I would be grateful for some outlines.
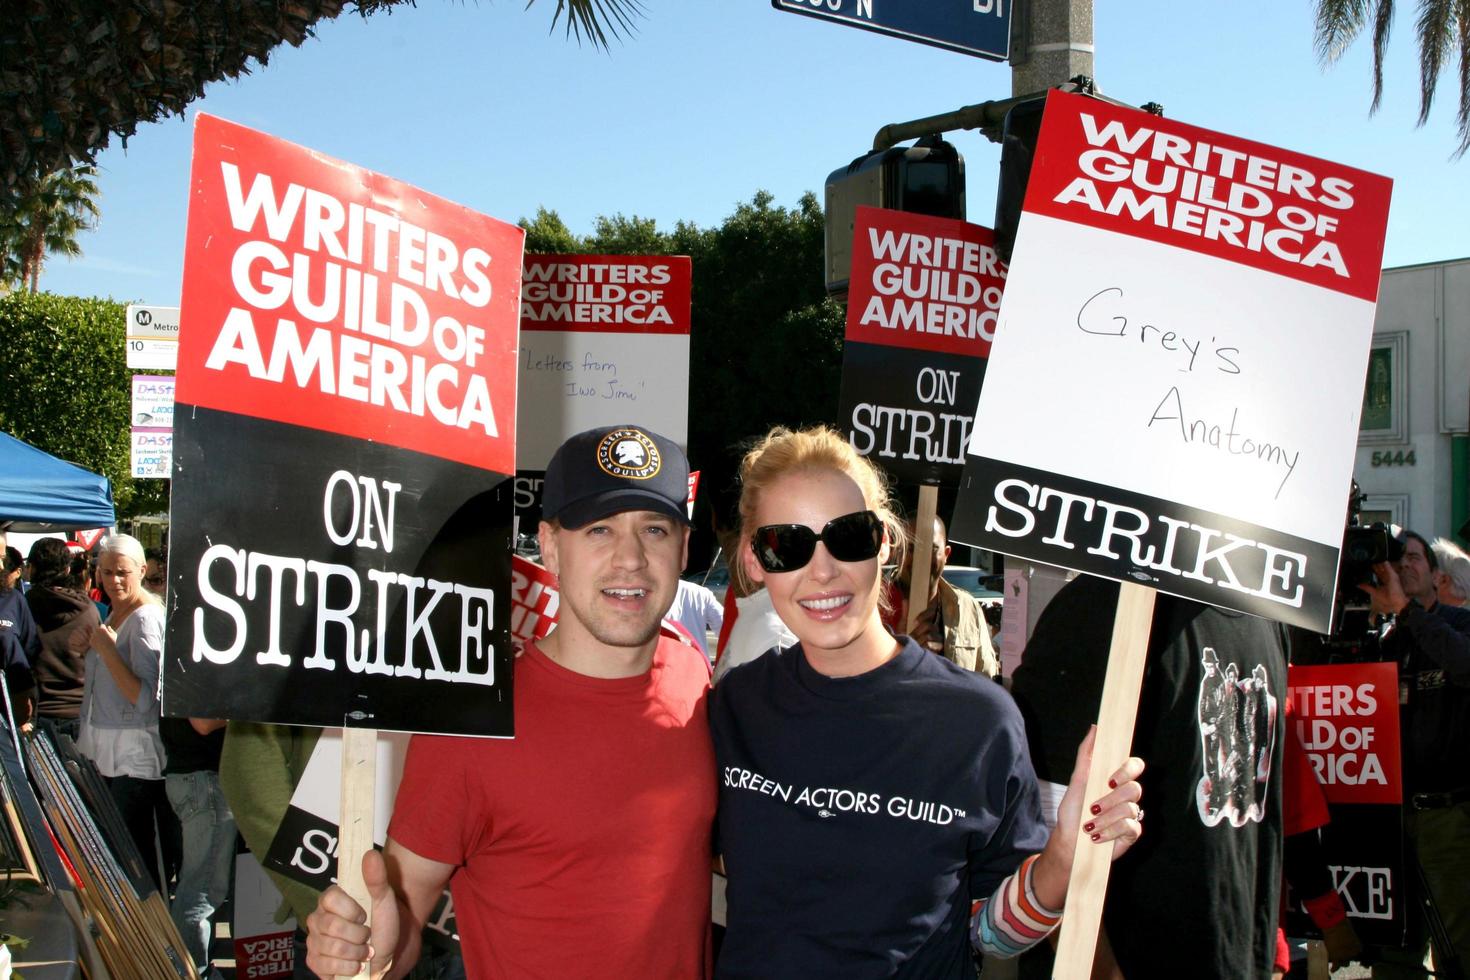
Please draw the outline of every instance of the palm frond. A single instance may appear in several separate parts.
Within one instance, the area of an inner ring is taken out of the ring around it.
[[[553,14],[552,29],[566,16],[566,34],[581,43],[584,38],[597,47],[608,49],[608,35],[620,39],[636,32],[635,18],[642,16],[644,11],[642,0],[558,0]],[[527,0],[528,10],[537,0]]]
[[[1417,125],[1423,125],[1429,117],[1438,78],[1444,63],[1445,54],[1452,44],[1455,19],[1454,3],[1443,0],[1421,0],[1417,26],[1420,54],[1420,112]]]
[[[1454,154],[1455,158],[1463,157],[1470,148],[1470,0],[1459,0],[1457,7],[1457,17],[1460,96],[1457,118],[1457,130],[1460,141]]]
[[[1377,7],[1374,25],[1373,44],[1373,94],[1370,106],[1370,114],[1375,113],[1381,104],[1383,87],[1383,66],[1392,25],[1392,20],[1394,9],[1393,4],[1394,0],[1377,0]]]
[[[1366,21],[1367,0],[1318,0],[1314,44],[1319,61],[1324,65],[1332,65],[1360,33]]]

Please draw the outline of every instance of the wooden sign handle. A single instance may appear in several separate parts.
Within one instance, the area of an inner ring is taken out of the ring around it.
[[[366,912],[371,923],[372,905],[362,874],[362,858],[374,845],[376,755],[377,729],[343,728],[342,735],[341,803],[340,807],[337,882]],[[351,980],[369,980],[369,971],[365,969],[354,976]]]
[[[1084,805],[1106,794],[1108,780],[1120,761],[1130,754],[1156,593],[1152,588],[1132,583],[1121,583]],[[1091,974],[1114,847],[1093,846],[1079,830],[1077,851],[1073,862],[1053,973],[1054,980],[1086,980]]]
[[[930,557],[933,548],[935,519],[937,511],[937,486],[924,485],[919,488],[918,512],[915,522],[915,531],[910,569],[910,590],[907,598],[908,608],[906,630],[911,633],[918,618],[928,606],[932,563]]]

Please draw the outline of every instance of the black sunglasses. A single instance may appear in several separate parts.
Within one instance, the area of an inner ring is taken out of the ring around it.
[[[757,560],[766,572],[794,571],[807,565],[814,554],[817,542],[821,540],[834,560],[846,562],[864,561],[876,557],[881,550],[884,528],[881,520],[873,511],[860,511],[835,518],[828,522],[819,534],[803,524],[779,524],[762,526],[753,533],[752,544]]]

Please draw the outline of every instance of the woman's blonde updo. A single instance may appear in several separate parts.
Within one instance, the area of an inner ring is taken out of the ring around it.
[[[854,450],[845,435],[828,426],[816,426],[795,431],[778,425],[745,454],[740,467],[741,495],[739,503],[741,557],[731,563],[732,573],[747,593],[757,586],[747,578],[743,554],[758,525],[756,517],[763,493],[780,478],[803,471],[834,471],[847,476],[859,487],[867,508],[877,514],[884,525],[890,549],[889,561],[901,565],[907,537],[904,523],[898,518],[888,479],[881,470]]]

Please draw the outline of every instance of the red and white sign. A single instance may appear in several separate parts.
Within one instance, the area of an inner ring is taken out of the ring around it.
[[[687,444],[691,275],[691,259],[685,256],[527,255],[524,260],[524,285],[521,299],[519,464],[522,471],[543,471],[558,446],[570,435],[612,422],[643,425],[683,445]]]
[[[555,625],[559,608],[559,589],[556,577],[542,566],[515,554],[512,559],[511,616],[510,632],[513,638],[521,642],[535,642],[545,637]]]
[[[366,716],[376,729],[481,736],[512,735],[509,565],[516,424],[516,374],[522,230],[385,176],[213,117],[196,118],[174,423],[170,600],[162,699],[163,713],[323,727]]]
[[[983,381],[1008,269],[995,252],[993,231],[961,221],[863,206],[856,209],[839,415],[856,451],[877,461],[899,482],[955,486],[960,480],[975,406]]]
[[[993,230],[956,220],[863,206],[857,209],[845,337],[846,341],[980,357],[988,356],[1008,271],[995,250]]]
[[[180,403],[295,424],[400,447],[503,473],[515,473],[515,385],[522,230],[392,179],[203,113],[197,119],[182,304],[177,399]]]
[[[1400,804],[1402,796],[1397,667],[1392,662],[1319,666],[1290,666],[1289,685],[1294,705],[1298,735],[1329,803]]]
[[[701,471],[695,470],[690,472],[688,480],[688,490],[687,507],[689,516],[692,521],[698,485]]]
[[[256,855],[247,851],[236,856],[233,901],[234,916],[232,926],[236,975],[241,978],[291,977],[294,969],[294,918],[289,918],[283,923],[276,923],[275,916],[283,901],[280,891],[262,869]]]
[[[84,551],[90,552],[101,540],[108,530],[104,528],[88,530],[78,530],[73,532],[73,538],[80,545]]]
[[[1055,90],[1048,97],[987,372],[971,434],[953,538],[1028,559],[1149,585],[1163,591],[1324,631],[1328,627],[1373,325],[1391,181],[1365,171]]]

